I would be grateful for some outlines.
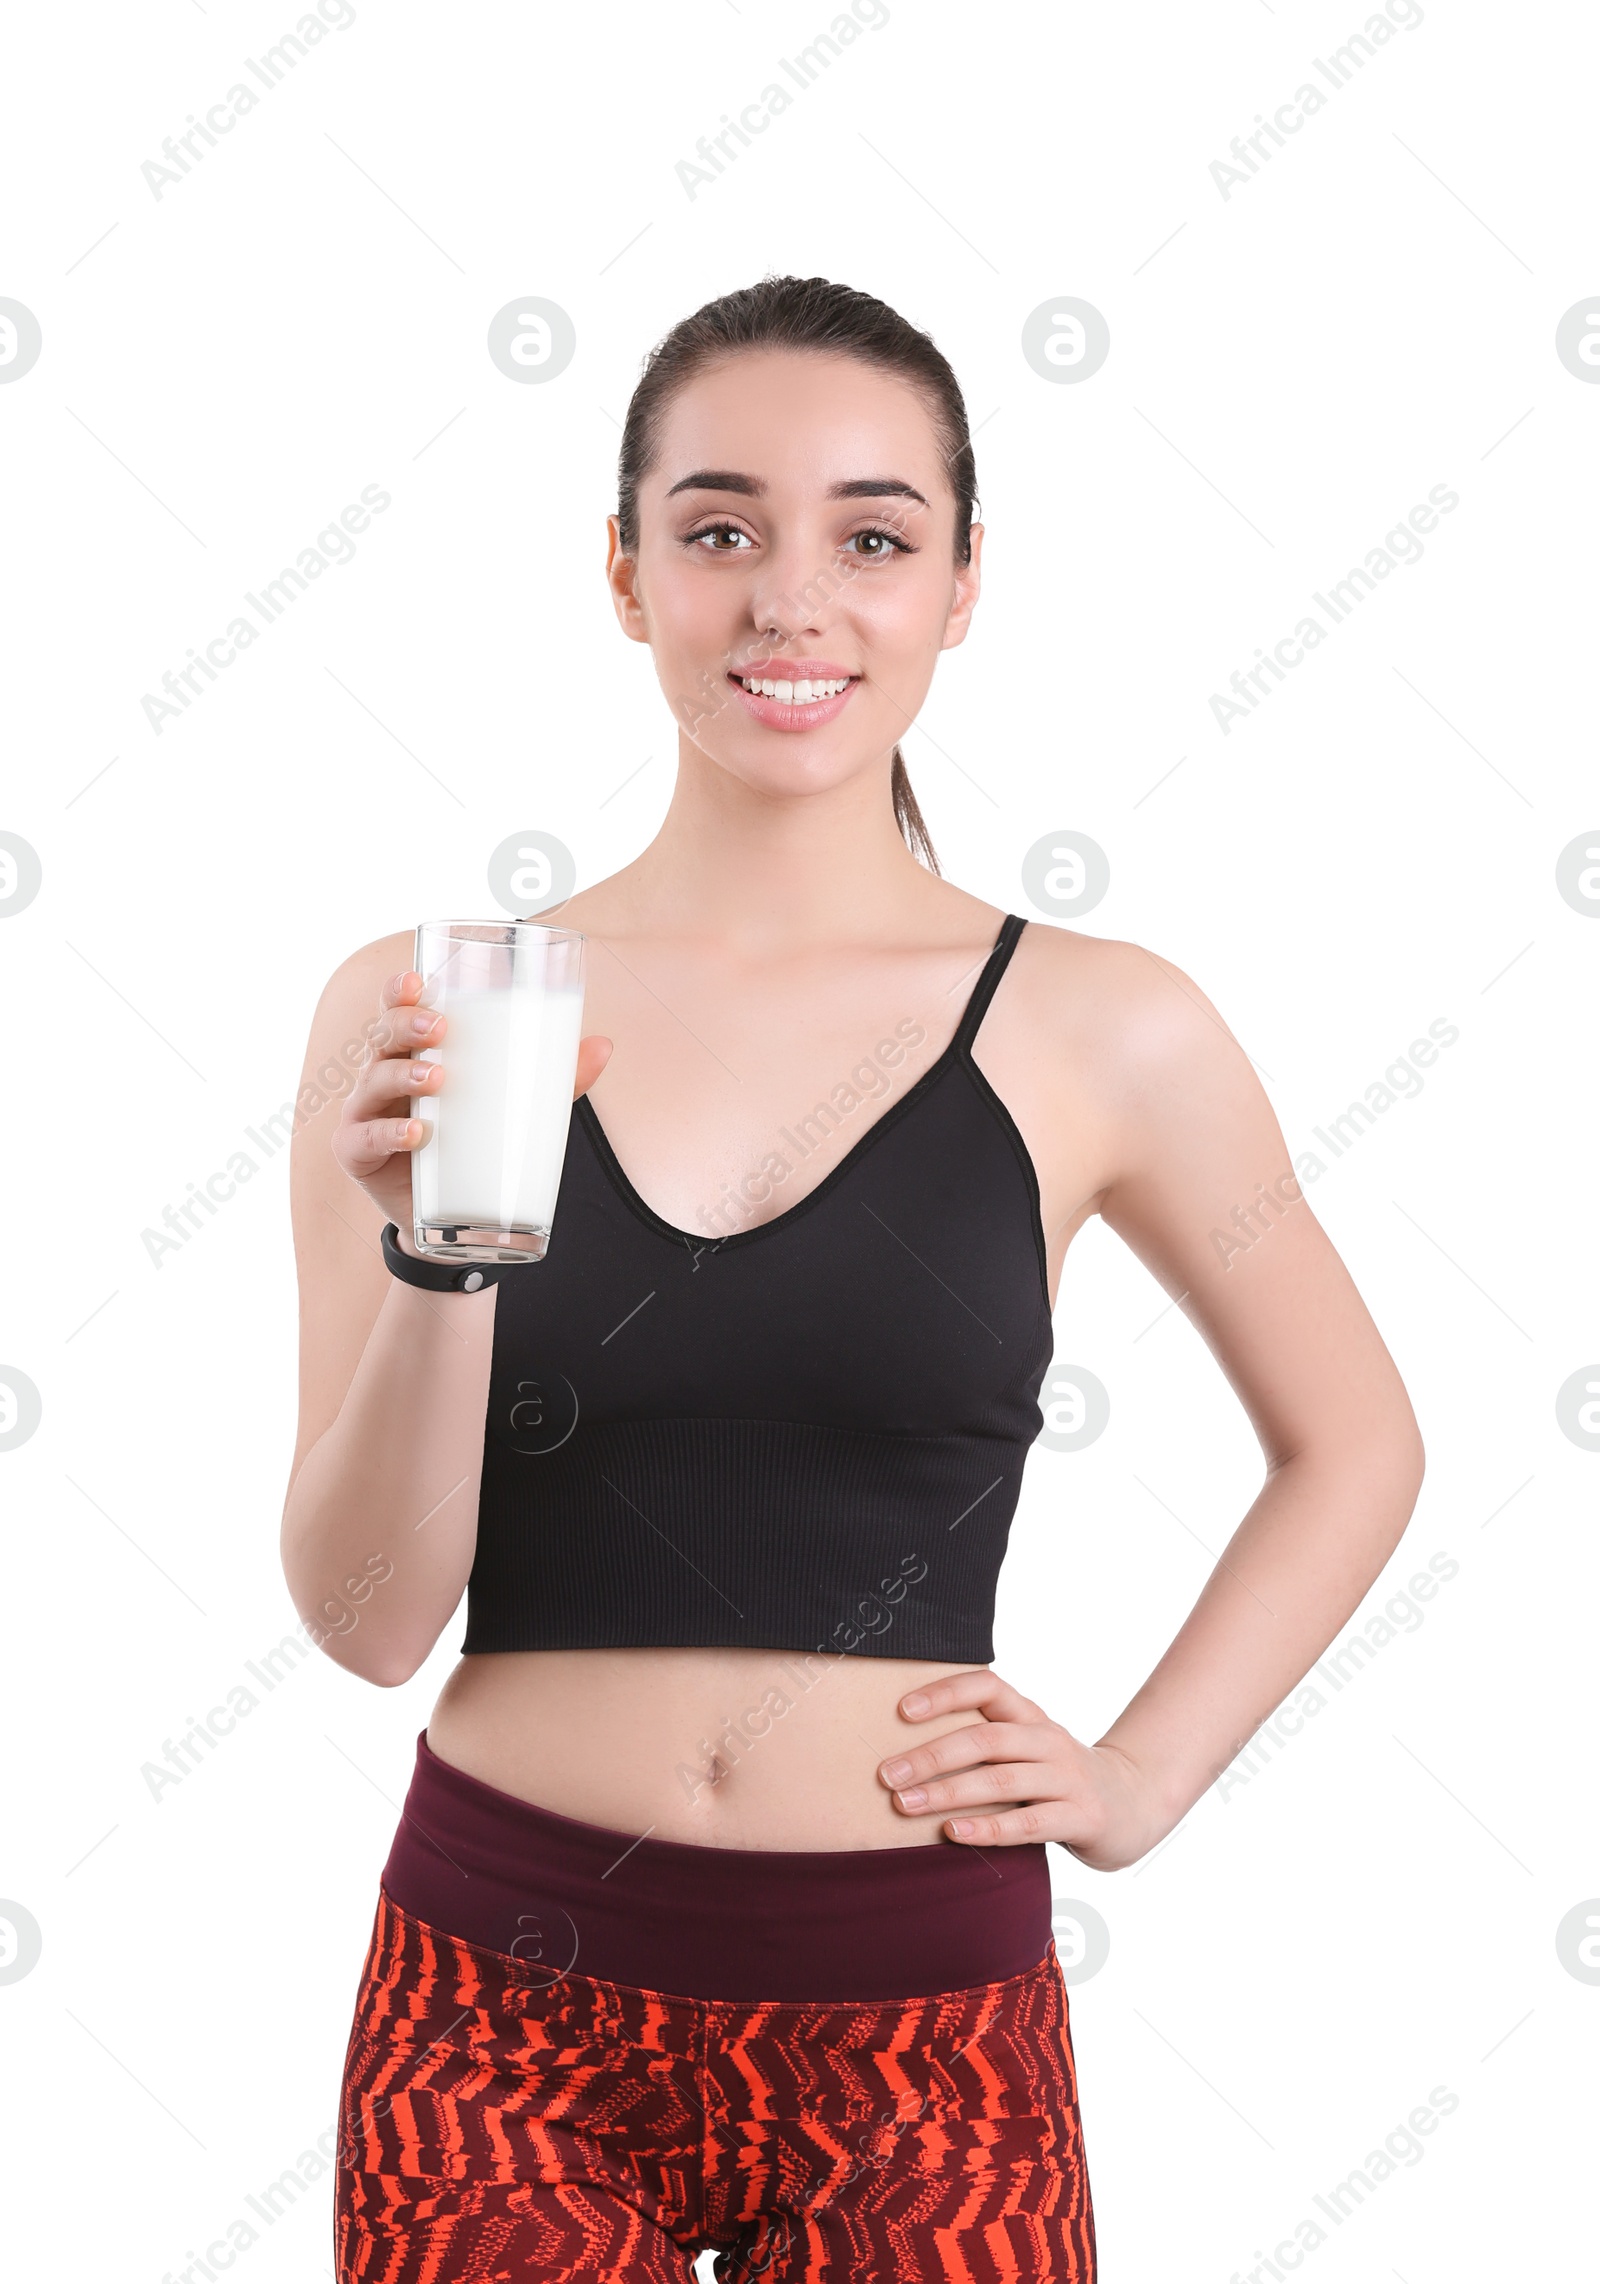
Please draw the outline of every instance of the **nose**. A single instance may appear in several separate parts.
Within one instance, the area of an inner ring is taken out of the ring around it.
[[[816,543],[798,537],[773,547],[764,555],[751,589],[750,606],[755,628],[763,635],[774,629],[781,639],[820,638],[834,615],[833,600],[844,584],[843,573]]]

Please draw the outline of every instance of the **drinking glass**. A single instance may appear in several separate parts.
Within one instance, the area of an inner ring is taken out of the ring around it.
[[[565,1153],[583,1011],[585,938],[575,931],[518,921],[432,920],[418,924],[413,965],[424,981],[419,1003],[445,1014],[448,1025],[441,1045],[422,1049],[415,1059],[444,1063],[446,1074],[438,1094],[411,1097],[410,1111],[432,1129],[412,1155],[413,1243],[425,1257],[476,1262],[537,1262],[547,1250]]]

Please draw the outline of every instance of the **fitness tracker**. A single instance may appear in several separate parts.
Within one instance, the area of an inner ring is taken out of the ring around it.
[[[384,1226],[381,1243],[384,1260],[391,1273],[403,1281],[423,1289],[445,1292],[475,1292],[498,1281],[508,1268],[522,1265],[517,1263],[450,1262],[415,1258],[399,1247],[397,1224],[391,1223]]]

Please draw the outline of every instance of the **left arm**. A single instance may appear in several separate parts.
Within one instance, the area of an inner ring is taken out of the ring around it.
[[[1122,1869],[1162,1840],[1322,1654],[1377,1578],[1405,1531],[1423,1476],[1421,1433],[1395,1365],[1339,1256],[1302,1196],[1278,1122],[1247,1058],[1197,985],[1173,965],[1133,946],[1108,1036],[1113,1175],[1099,1196],[1102,1216],[1175,1296],[1207,1341],[1251,1419],[1266,1458],[1266,1479],[1177,1635],[1140,1689],[1096,1744],[1083,1744],[987,1667],[954,1674],[900,1700],[907,1720],[971,1708],[980,1720],[879,1765],[903,1813],[942,1815],[948,1836],[980,1846],[1055,1839],[1094,1869]]]

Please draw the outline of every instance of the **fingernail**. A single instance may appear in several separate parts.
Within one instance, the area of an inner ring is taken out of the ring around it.
[[[963,1835],[969,1834],[973,1829],[972,1821],[968,1819],[955,1818],[950,1820],[950,1829],[955,1833]]]
[[[915,1808],[922,1806],[928,1800],[925,1788],[917,1787],[901,1792],[898,1797],[906,1808]]]
[[[897,1759],[885,1764],[882,1772],[887,1782],[894,1784],[911,1775],[911,1764],[909,1759]]]
[[[928,1710],[929,1700],[923,1692],[913,1692],[902,1700],[903,1711],[914,1716],[920,1714]]]

